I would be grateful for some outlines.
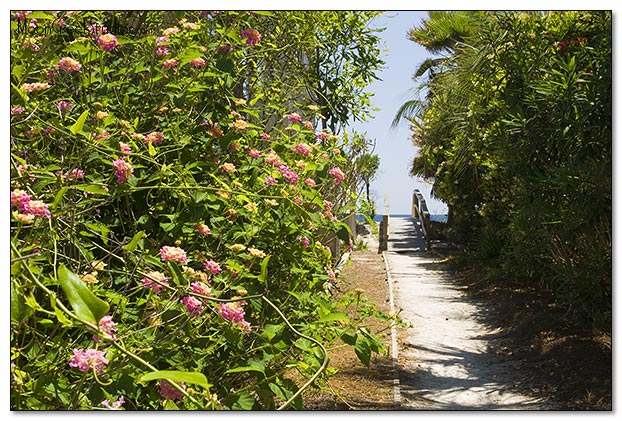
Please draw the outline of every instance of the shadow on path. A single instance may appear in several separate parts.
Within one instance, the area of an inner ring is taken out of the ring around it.
[[[463,289],[427,250],[418,219],[404,218],[390,218],[388,250],[385,254],[395,297],[395,305],[402,309],[401,318],[414,326],[399,333],[399,354],[401,409],[438,410],[537,410],[548,409],[551,405],[520,393],[516,384],[521,383],[520,372],[509,357],[497,354],[490,341],[502,333],[485,324],[486,310],[481,304],[466,296]]]

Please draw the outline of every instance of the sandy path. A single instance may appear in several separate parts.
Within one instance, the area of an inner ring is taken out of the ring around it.
[[[450,274],[440,269],[432,256],[425,252],[425,244],[415,223],[409,218],[390,218],[389,249],[384,255],[390,273],[389,280],[393,290],[395,308],[403,308],[401,316],[405,321],[412,323],[413,327],[398,332],[400,378],[398,395],[403,409],[437,410],[442,409],[458,410],[462,409],[481,410],[493,409],[510,410],[541,410],[549,408],[547,402],[537,401],[514,390],[513,386],[521,377],[511,361],[490,349],[489,341],[497,332],[484,324],[485,309],[467,297],[458,285],[452,281]]]

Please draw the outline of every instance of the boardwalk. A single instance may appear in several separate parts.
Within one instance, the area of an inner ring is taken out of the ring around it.
[[[403,409],[436,410],[487,410],[491,409],[510,410],[538,410],[547,409],[547,403],[536,401],[513,390],[513,386],[520,378],[520,374],[512,365],[512,361],[504,359],[488,348],[488,340],[497,333],[481,322],[486,309],[466,297],[460,286],[452,280],[450,275],[441,269],[432,256],[425,251],[425,242],[416,221],[409,218],[390,218],[388,250],[384,253],[395,307],[403,309],[402,318],[414,326],[397,334],[399,344],[397,358],[400,369],[399,384],[395,394]]]

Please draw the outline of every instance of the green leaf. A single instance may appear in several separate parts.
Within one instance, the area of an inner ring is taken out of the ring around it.
[[[320,318],[318,322],[339,321],[348,321],[350,320],[347,314],[339,312],[334,312]]]
[[[371,358],[371,350],[370,345],[366,338],[359,336],[356,341],[355,348],[355,352],[360,361],[367,367],[369,367]]]
[[[262,261],[261,266],[261,270],[260,274],[258,278],[259,282],[264,283],[266,282],[268,274],[268,265],[270,257],[270,255],[267,255]]]
[[[109,309],[109,304],[96,296],[78,276],[61,264],[58,270],[58,280],[69,301],[69,302],[77,317],[82,320],[90,323],[97,324],[102,317],[108,313]]]
[[[140,232],[136,233],[130,242],[124,246],[123,246],[125,250],[132,252],[136,250],[140,240],[147,235],[145,233],[144,231],[138,231]]]
[[[234,410],[252,410],[255,404],[255,400],[250,394],[246,392],[242,392],[239,396],[237,401],[233,405],[231,409]]]
[[[155,380],[164,379],[179,382],[183,382],[187,384],[195,384],[203,387],[208,390],[212,385],[208,383],[207,378],[202,373],[194,372],[173,371],[165,370],[160,370],[162,371],[151,372],[144,375],[138,379],[138,382],[145,382]]]
[[[20,322],[32,314],[34,311],[31,306],[26,306],[26,301],[23,295],[16,288],[13,281],[11,283],[11,288],[10,292],[11,296],[10,310],[11,320],[18,323]]]
[[[69,327],[73,326],[73,324],[65,315],[56,305],[56,298],[54,295],[50,295],[50,303],[59,322],[64,326]]]
[[[110,195],[110,193],[104,189],[101,185],[93,184],[83,184],[81,185],[76,185],[72,187],[75,188],[75,189],[89,193],[96,194],[106,195]]]
[[[82,131],[83,126],[88,116],[89,112],[88,110],[85,110],[78,118],[74,124],[69,128],[71,132],[75,135]]]

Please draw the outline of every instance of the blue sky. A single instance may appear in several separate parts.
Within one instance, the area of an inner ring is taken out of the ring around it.
[[[386,63],[383,70],[377,75],[383,80],[374,82],[367,90],[375,94],[372,100],[373,106],[380,109],[366,122],[356,122],[349,127],[348,132],[355,130],[361,133],[366,132],[369,139],[376,139],[376,153],[380,158],[380,168],[376,177],[371,186],[376,205],[377,213],[381,214],[385,213],[385,196],[388,203],[390,214],[410,214],[412,190],[418,188],[424,195],[431,213],[446,213],[446,206],[440,201],[430,198],[429,193],[431,186],[408,175],[412,160],[417,153],[417,149],[410,140],[410,129],[407,121],[402,122],[398,127],[392,128],[391,123],[400,105],[419,94],[414,89],[416,85],[411,76],[420,64],[430,55],[424,48],[407,39],[407,31],[418,25],[427,17],[427,11],[388,11],[374,21],[373,26],[388,28],[379,34],[382,39],[383,47],[388,50],[383,53],[383,58]]]

